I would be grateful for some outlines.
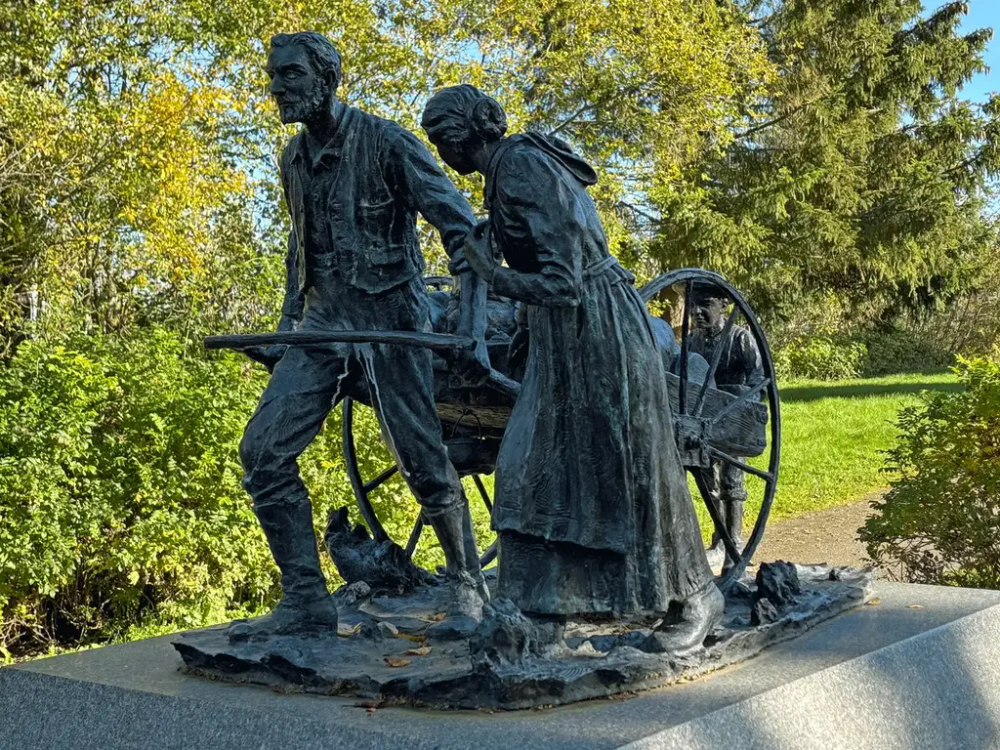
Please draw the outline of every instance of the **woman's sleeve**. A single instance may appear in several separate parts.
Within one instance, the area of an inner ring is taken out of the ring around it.
[[[507,246],[524,246],[526,254],[538,258],[538,271],[527,273],[504,267],[498,268],[492,282],[492,288],[497,294],[535,305],[550,307],[572,307],[579,303],[582,280],[582,243],[586,225],[586,217],[579,203],[571,177],[563,173],[561,167],[548,157],[532,149],[525,148],[511,151],[502,159],[497,177],[498,190],[492,207],[491,221],[495,237],[499,235]]]

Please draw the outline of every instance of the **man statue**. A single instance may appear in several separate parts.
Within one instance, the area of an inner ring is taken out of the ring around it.
[[[430,305],[421,273],[424,267],[416,230],[417,211],[438,230],[455,269],[466,234],[475,224],[472,210],[420,141],[401,126],[340,103],[335,96],[341,79],[341,57],[330,41],[315,32],[275,35],[271,40],[266,70],[282,122],[305,126],[287,143],[280,160],[280,174],[292,225],[288,246],[286,295],[279,330],[428,330]],[[281,574],[283,597],[270,616],[230,625],[229,637],[239,639],[278,634],[336,631],[337,613],[321,572],[310,502],[296,460],[318,433],[330,410],[342,399],[348,386],[359,378],[367,380],[372,402],[400,469],[443,546],[452,589],[446,625],[478,618],[489,595],[481,572],[466,499],[457,474],[447,455],[434,403],[431,353],[416,347],[367,344],[317,347],[275,347],[256,354],[274,369],[240,445],[245,484]],[[470,272],[462,277],[464,309],[458,332],[482,339],[485,286]],[[464,371],[476,374],[485,366],[480,352],[478,360],[466,359]]]
[[[718,347],[722,350],[714,378],[718,389],[737,394],[760,383],[764,377],[761,355],[750,332],[742,326],[732,325],[726,337],[722,335],[730,302],[726,293],[711,284],[697,284],[694,290],[694,305],[695,329],[691,335],[689,352],[702,355],[710,364]],[[742,529],[746,494],[743,470],[726,462],[715,461],[710,469],[702,470],[706,485],[728,533],[739,551],[743,549]],[[715,567],[729,561],[717,529],[708,552],[710,564]]]

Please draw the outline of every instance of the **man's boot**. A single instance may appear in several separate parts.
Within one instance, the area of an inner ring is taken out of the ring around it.
[[[706,551],[706,557],[710,568],[717,570],[721,568],[725,560],[726,556],[724,545],[721,539],[717,534],[713,534],[711,546]]]
[[[269,615],[252,620],[237,620],[226,629],[230,640],[247,640],[279,635],[336,635],[338,620],[337,609],[326,587],[325,579],[321,570],[310,504],[306,501],[285,505],[268,505],[255,508],[257,515],[269,544],[273,557],[281,572],[282,599]]]
[[[730,497],[723,500],[726,507],[725,516],[726,528],[738,552],[742,553],[744,549],[745,545],[742,535],[743,520],[744,514],[744,497],[738,497],[734,498]],[[734,565],[735,561],[727,553],[724,565],[724,569],[728,569]]]
[[[480,563],[480,556],[476,540],[467,498],[463,506],[463,540],[465,551],[465,560],[476,586],[476,590],[481,600],[484,605],[490,601],[491,597]]]
[[[468,637],[481,619],[484,604],[489,601],[489,593],[479,565],[479,560],[467,503],[463,497],[463,502],[441,511],[424,511],[444,551],[450,588],[450,599],[445,619],[428,628],[428,636],[444,639]]]

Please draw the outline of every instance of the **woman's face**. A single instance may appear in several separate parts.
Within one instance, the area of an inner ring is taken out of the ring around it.
[[[440,157],[446,164],[457,172],[462,175],[466,175],[474,173],[477,169],[476,165],[473,159],[473,152],[468,143],[459,143],[437,142],[434,143]]]

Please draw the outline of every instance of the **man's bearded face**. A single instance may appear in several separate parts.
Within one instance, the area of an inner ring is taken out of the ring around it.
[[[269,90],[277,105],[282,122],[286,124],[306,121],[316,116],[324,107],[328,107],[331,94],[329,83],[314,70],[306,50],[301,45],[293,44],[283,47],[271,48],[265,69],[271,80]]]

